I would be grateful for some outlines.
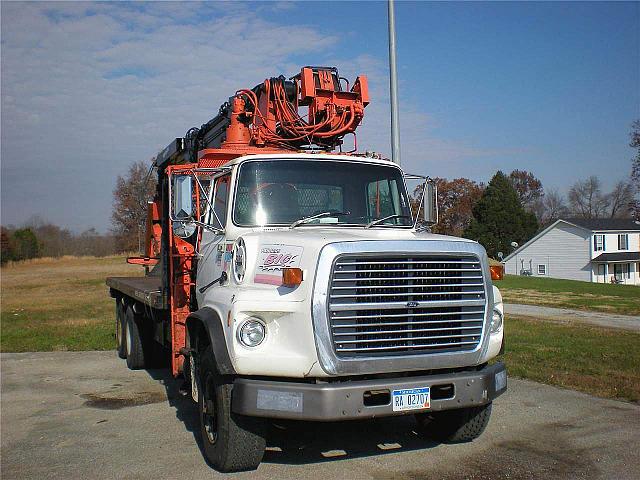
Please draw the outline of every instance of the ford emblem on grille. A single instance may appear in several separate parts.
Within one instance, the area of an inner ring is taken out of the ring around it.
[[[410,301],[406,303],[406,307],[409,308],[414,308],[419,306],[419,302],[414,301]]]

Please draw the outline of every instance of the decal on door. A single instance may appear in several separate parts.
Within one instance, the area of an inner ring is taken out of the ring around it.
[[[299,266],[304,247],[288,245],[270,245],[261,245],[259,252],[258,261],[254,282],[259,283],[278,285],[282,285],[282,267],[295,268]]]

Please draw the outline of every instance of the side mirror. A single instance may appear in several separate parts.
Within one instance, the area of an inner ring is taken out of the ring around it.
[[[435,225],[438,221],[437,187],[437,184],[431,179],[427,179],[425,183],[424,191],[423,204],[421,209],[422,219],[429,225]]]
[[[186,238],[192,235],[196,229],[196,225],[193,221],[194,208],[193,201],[193,178],[189,175],[179,175],[174,177],[173,182],[173,189],[171,201],[172,224],[175,235],[182,238]]]

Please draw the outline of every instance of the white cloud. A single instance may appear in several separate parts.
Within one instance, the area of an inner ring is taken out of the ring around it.
[[[24,3],[2,2],[2,223],[18,223],[36,213],[54,222],[77,229],[94,226],[103,231],[108,228],[115,177],[125,172],[133,161],[150,158],[176,136],[183,135],[189,127],[203,123],[215,114],[220,104],[241,87],[250,87],[273,75],[295,73],[301,63],[339,65],[342,74],[351,79],[363,72],[370,78],[372,101],[358,136],[360,147],[389,153],[388,91],[386,61],[367,54],[348,59],[335,52],[344,50],[339,37],[309,26],[292,24],[287,11],[281,24],[263,19],[260,12],[265,9],[277,13],[295,5],[224,3]],[[404,164],[412,171],[429,171],[443,160],[454,162],[462,158],[482,156],[482,151],[455,140],[441,140],[432,135],[429,116],[404,102],[401,119]]]

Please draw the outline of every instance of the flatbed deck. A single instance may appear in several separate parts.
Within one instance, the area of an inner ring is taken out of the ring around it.
[[[108,277],[105,282],[111,289],[122,293],[136,299],[145,304],[153,308],[160,309],[166,309],[167,305],[162,290],[162,277],[154,275],[150,275],[142,277]]]

